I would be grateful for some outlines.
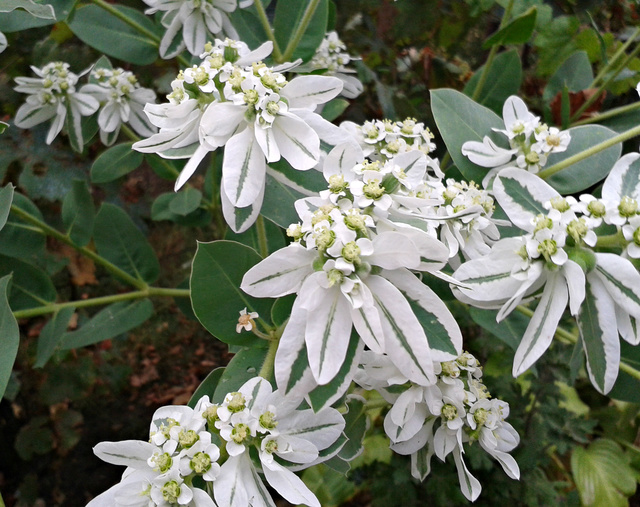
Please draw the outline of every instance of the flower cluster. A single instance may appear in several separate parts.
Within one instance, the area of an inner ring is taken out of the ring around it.
[[[68,134],[78,138],[78,144],[82,146],[82,131],[80,123],[82,116],[91,116],[99,107],[99,102],[89,94],[76,90],[76,85],[80,76],[70,71],[69,64],[62,62],[51,62],[42,68],[32,67],[33,72],[39,77],[16,77],[16,91],[28,94],[26,101],[18,110],[14,121],[15,125],[21,128],[30,128],[36,125],[52,120],[45,143],[50,144],[61,131],[66,123]]]
[[[156,96],[153,90],[141,87],[137,79],[133,73],[120,68],[113,69],[105,68],[94,68],[90,75],[90,83],[81,87],[81,92],[92,95],[101,105],[98,121],[102,143],[108,146],[114,143],[118,136],[122,124],[128,122],[134,130],[141,136],[150,136],[156,133],[156,128],[150,123],[143,110],[146,104],[155,102]]]
[[[238,38],[237,33],[230,21],[228,15],[235,11],[237,7],[245,8],[253,4],[253,0],[180,0],[176,1],[154,0],[144,0],[149,7],[144,13],[153,14],[160,11],[164,12],[161,21],[166,30],[160,44],[160,57],[167,59],[174,58],[186,49],[193,55],[198,55],[208,40],[218,35]]]
[[[417,150],[427,155],[435,150],[436,146],[433,142],[433,135],[428,127],[412,118],[408,118],[403,121],[377,120],[367,121],[362,125],[358,125],[352,122],[344,122],[339,126],[354,137],[363,150],[365,156],[373,160],[385,161],[391,159],[397,155],[409,151]],[[436,160],[429,157],[429,166],[440,179],[443,175]]]
[[[474,141],[465,142],[462,147],[462,153],[474,163],[483,167],[492,168],[482,182],[484,187],[488,188],[492,180],[501,169],[508,166],[515,166],[535,174],[546,165],[548,155],[565,151],[571,139],[570,133],[541,123],[539,118],[531,113],[522,99],[512,95],[506,101],[503,108],[503,118],[506,129],[492,129],[508,137],[510,149],[499,147],[489,136],[485,136],[482,142]]]
[[[290,226],[287,233],[295,242],[271,255],[246,273],[241,288],[255,297],[276,297],[297,293],[290,320],[281,339],[276,360],[276,377],[280,385],[288,378],[299,350],[305,348],[313,381],[320,385],[330,382],[342,368],[352,346],[349,337],[354,327],[359,337],[357,351],[365,346],[379,354],[385,353],[412,381],[422,385],[434,383],[433,364],[434,354],[443,360],[452,358],[450,352],[432,351],[425,330],[412,309],[412,304],[431,315],[449,341],[451,351],[458,351],[461,346],[460,330],[445,304],[412,273],[416,271],[438,274],[449,258],[449,249],[424,227],[409,224],[412,215],[402,210],[408,207],[417,216],[421,206],[428,206],[429,199],[406,195],[423,185],[427,167],[426,156],[417,150],[398,155],[387,163],[365,160],[359,147],[347,142],[334,148],[326,158],[323,170],[329,187],[318,196],[296,201],[296,208],[302,222]],[[359,354],[356,350],[354,367]]]
[[[571,314],[577,318],[583,340],[591,338],[601,343],[604,375],[599,379],[594,372],[595,349],[585,346],[589,372],[595,387],[605,394],[612,388],[617,376],[620,353],[618,334],[631,344],[638,344],[640,340],[635,324],[640,317],[640,275],[630,261],[623,256],[594,251],[600,236],[600,224],[616,225],[620,230],[613,238],[624,243],[623,252],[633,257],[636,246],[639,186],[635,170],[630,169],[640,154],[629,154],[618,161],[604,183],[601,200],[589,195],[564,198],[549,185],[532,173],[516,168],[504,168],[496,177],[493,187],[498,202],[515,225],[525,232],[522,236],[502,239],[494,244],[488,254],[465,263],[452,275],[466,285],[455,288],[454,292],[459,299],[475,306],[485,308],[499,308],[497,319],[502,320],[523,301],[542,290],[540,300],[515,355],[513,373],[519,375],[528,369],[549,347],[568,302]],[[539,209],[538,214],[514,197],[514,188],[526,190]],[[594,331],[598,336],[584,337]]]
[[[347,98],[351,99],[355,98],[363,92],[363,85],[357,77],[353,76],[355,70],[347,68],[350,62],[358,59],[349,55],[346,46],[335,31],[328,32],[309,63],[296,68],[296,72],[311,72],[318,73],[319,71],[326,75],[334,76],[340,79],[343,83],[343,89],[341,95]]]
[[[428,386],[414,384],[384,356],[365,351],[363,355],[362,365],[355,378],[357,383],[369,390],[376,389],[392,406],[384,419],[384,429],[391,442],[391,449],[400,454],[411,455],[413,477],[423,481],[430,472],[430,460],[434,454],[443,461],[450,453],[454,458],[460,479],[461,491],[469,500],[474,501],[481,492],[480,483],[469,472],[463,459],[464,445],[479,442],[481,448],[499,462],[509,477],[519,480],[519,466],[508,453],[519,444],[519,436],[510,424],[505,421],[509,414],[509,404],[498,399],[492,399],[488,390],[482,382],[482,370],[476,358],[467,351],[451,361],[433,364],[438,381]]]
[[[238,391],[227,393],[221,404],[212,403],[206,395],[198,401],[194,409],[186,406],[164,406],[154,413],[149,441],[102,442],[93,449],[97,456],[109,463],[127,466],[122,481],[90,502],[87,507],[138,505],[143,506],[237,507],[274,505],[269,493],[258,474],[261,470],[268,483],[291,503],[320,507],[318,499],[290,469],[300,470],[330,458],[334,454],[324,451],[338,440],[346,423],[336,409],[328,408],[316,413],[309,409],[296,410],[301,400],[283,396],[261,377],[255,377],[242,385]],[[255,462],[250,453],[253,449],[259,458]],[[197,477],[204,489],[193,484]]]
[[[216,40],[215,44],[207,44],[200,64],[182,72],[172,84],[173,91],[168,95],[169,103],[157,105],[149,104],[145,109],[150,121],[161,129],[158,134],[134,144],[134,149],[148,153],[156,153],[167,158],[190,158],[176,182],[177,191],[195,171],[207,153],[225,145],[222,173],[221,191],[223,211],[229,225],[236,231],[243,231],[251,225],[259,213],[264,193],[267,163],[285,158],[294,169],[305,170],[313,167],[320,161],[320,138],[317,131],[331,131],[336,128],[313,112],[315,108],[336,96],[342,89],[342,82],[333,76],[298,76],[288,82],[279,68],[273,68],[259,62],[271,53],[271,43],[266,43],[253,52],[242,42]],[[240,223],[236,221],[235,208],[248,208],[251,215]]]

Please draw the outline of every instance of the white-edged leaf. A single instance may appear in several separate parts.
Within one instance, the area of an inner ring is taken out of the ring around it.
[[[596,253],[596,265],[594,273],[598,275],[609,293],[617,305],[636,319],[640,319],[640,274],[629,260],[621,257],[619,255],[607,253]]]
[[[93,451],[95,455],[104,461],[111,464],[131,467],[137,469],[143,469],[148,466],[147,461],[158,448],[152,443],[139,440],[126,440],[117,442],[101,442],[94,447]]]
[[[280,297],[298,291],[306,277],[313,272],[313,261],[316,255],[314,251],[309,251],[298,243],[293,243],[288,246],[275,252],[252,268],[244,275],[241,286],[242,290],[255,297]]]
[[[409,303],[413,311],[424,330],[431,350],[433,360],[443,362],[453,360],[462,353],[462,336],[459,326],[450,311],[441,299],[428,286],[424,284],[414,275],[407,270],[400,269],[392,271],[383,271],[382,275],[400,290]]]
[[[603,199],[615,202],[626,196],[634,199],[640,201],[640,153],[629,153],[620,158],[614,165],[606,179],[603,185],[602,192]]]
[[[325,103],[334,98],[339,94],[343,87],[342,81],[336,77],[315,75],[310,75],[306,76],[298,76],[291,80],[285,87],[280,90],[281,95],[287,99],[291,108],[297,108],[314,109],[317,105]]]
[[[511,221],[520,228],[529,232],[533,231],[534,226],[530,221],[539,214],[546,215],[548,211],[544,208],[543,204],[555,197],[560,197],[559,193],[543,180],[537,176],[525,170],[516,168],[506,168],[501,171],[495,179],[493,187],[496,199]]]
[[[389,356],[394,364],[411,380],[422,385],[427,385],[435,381],[432,357],[428,341],[423,329],[413,312],[408,302],[397,288],[383,277],[374,275],[367,277],[367,283],[373,295],[376,307],[378,309],[384,333],[385,351]]]
[[[620,359],[620,345],[617,326],[613,325],[616,321],[614,301],[606,290],[599,276],[591,274],[587,277],[586,296],[577,318],[581,338],[587,361],[587,368],[592,384],[601,394],[607,394],[612,388],[617,378]]]
[[[309,312],[305,333],[305,338],[309,363],[315,379],[319,385],[327,384],[334,378],[342,366],[346,357],[352,325],[352,320],[350,314],[350,304],[337,286],[330,289],[317,291],[318,298],[317,305],[312,312]]]
[[[253,129],[247,128],[241,132],[231,137],[226,145],[223,164],[223,185],[227,196],[233,206],[242,208],[252,205],[264,187],[266,167],[264,155],[255,137]]]
[[[274,461],[269,464],[264,464],[263,471],[265,477],[271,486],[284,498],[288,501],[294,504],[304,504],[310,507],[320,507],[320,503],[313,493],[308,488],[294,473],[278,464]]]
[[[568,301],[568,290],[564,278],[560,274],[556,273],[548,277],[540,300],[514,357],[513,372],[514,377],[520,375],[536,362],[549,347]]]

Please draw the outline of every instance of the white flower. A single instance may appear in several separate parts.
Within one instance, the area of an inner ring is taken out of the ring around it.
[[[296,410],[302,399],[282,396],[279,391],[273,392],[270,384],[259,376],[248,381],[218,408],[218,413],[224,408],[231,409],[232,414],[225,423],[223,416],[216,424],[230,456],[222,466],[219,474],[213,484],[215,498],[218,504],[231,507],[260,506],[274,505],[249,455],[249,449],[257,445],[262,470],[268,483],[290,503],[321,507],[315,496],[294,473],[274,459],[274,455],[300,470],[324,459],[319,457],[319,452],[329,447],[341,434],[345,423],[341,415],[334,409],[328,408],[315,413],[311,410]]]
[[[21,128],[28,128],[53,119],[45,142],[49,145],[62,129],[66,122],[68,126],[68,134],[76,140],[74,144],[76,149],[81,149],[83,144],[81,124],[81,117],[93,114],[99,107],[98,101],[90,95],[76,91],[76,86],[79,76],[69,70],[69,64],[61,62],[52,62],[40,69],[36,67],[31,67],[37,78],[21,77],[16,78],[16,91],[29,94],[25,103],[18,110],[14,121],[15,125]],[[67,116],[71,116],[71,121],[67,121]]]
[[[162,58],[169,59],[175,57],[186,48],[193,55],[198,55],[202,52],[206,42],[213,37],[223,34],[233,38],[237,38],[237,34],[230,22],[228,14],[234,11],[237,7],[244,8],[252,4],[254,0],[208,0],[204,1],[182,0],[144,0],[150,8],[145,11],[146,14],[153,14],[159,11],[164,12],[162,23],[166,30],[160,45],[160,54]]]
[[[257,312],[253,312],[247,313],[247,309],[245,308],[240,311],[240,316],[238,320],[238,324],[236,326],[236,332],[241,333],[243,329],[246,331],[251,331],[255,326],[254,318],[256,320],[259,316]]]
[[[141,87],[133,73],[119,68],[113,69],[99,68],[91,71],[91,78],[94,82],[83,86],[80,91],[91,95],[101,103],[101,108],[98,118],[101,141],[106,145],[112,145],[119,133],[121,125],[128,122],[136,133],[144,137],[152,136],[156,133],[156,129],[144,113],[145,104],[155,102],[156,96],[153,90]]]
[[[295,72],[312,72],[325,70],[324,74],[336,77],[343,82],[342,96],[352,99],[361,94],[363,90],[363,85],[358,78],[352,75],[356,71],[346,67],[351,61],[359,59],[351,56],[346,52],[346,46],[339,38],[337,32],[333,31],[327,33],[310,62],[308,64],[297,67]]]

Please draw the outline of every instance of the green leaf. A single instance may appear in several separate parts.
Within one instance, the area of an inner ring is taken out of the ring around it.
[[[354,330],[351,334],[345,359],[340,369],[333,379],[329,383],[317,387],[309,393],[308,398],[312,408],[316,413],[325,407],[329,406],[339,399],[344,394],[351,383],[354,373],[358,366],[358,362],[363,348],[363,344],[358,334]]]
[[[212,220],[211,212],[203,208],[198,208],[193,212],[185,216],[183,216],[173,213],[170,208],[172,202],[176,199],[178,194],[172,191],[159,195],[153,203],[151,210],[151,218],[155,221],[168,220],[176,223],[180,225],[195,227],[203,227],[209,225]]]
[[[89,321],[76,331],[65,333],[61,341],[61,349],[67,349],[80,348],[97,343],[104,340],[110,339],[127,332],[142,324],[153,315],[153,306],[150,300],[144,299],[139,301],[127,302],[117,302],[105,308],[92,317]]]
[[[347,100],[340,98],[335,98],[330,101],[324,105],[321,112],[321,116],[328,121],[333,121],[341,115],[347,108],[351,104]]]
[[[469,307],[470,315],[474,322],[498,338],[515,351],[519,345],[529,323],[530,319],[526,316],[518,312],[514,312],[499,323],[496,320],[498,310],[485,310]]]
[[[99,254],[129,274],[148,283],[153,283],[159,276],[160,268],[158,260],[151,246],[143,234],[135,225],[125,211],[114,205],[105,202],[101,207],[95,219],[94,230],[94,240]]]
[[[319,464],[305,470],[302,476],[302,480],[316,496],[323,507],[336,507],[342,505],[355,495],[357,491],[353,481],[346,477],[344,473],[339,472],[323,464]]]
[[[201,324],[211,333],[223,342],[239,345],[258,343],[263,342],[250,332],[237,333],[236,328],[240,311],[244,308],[249,312],[258,312],[262,320],[268,318],[274,300],[254,298],[246,294],[239,288],[244,275],[249,269],[262,260],[255,250],[235,242],[225,240],[199,244],[193,261],[190,285],[193,310]],[[264,321],[258,323],[264,325]]]
[[[590,506],[626,507],[628,503],[627,498],[635,493],[637,483],[636,474],[629,464],[629,458],[616,442],[608,439],[599,439],[590,444],[588,448],[576,447],[573,451],[571,458],[571,466],[573,477],[583,505]]]
[[[29,461],[36,455],[43,455],[53,450],[55,446],[55,437],[53,431],[48,427],[50,420],[48,416],[37,416],[21,427],[15,441],[15,448],[20,458],[25,461]]]
[[[19,342],[19,331],[18,326],[8,302],[8,287],[11,280],[11,274],[0,278],[0,379],[0,400],[4,395],[18,350]]]
[[[518,16],[487,39],[483,44],[483,49],[487,49],[495,45],[518,44],[525,44],[530,38],[536,25],[537,10],[535,6]]]
[[[121,60],[138,65],[148,65],[154,62],[158,57],[158,43],[130,26],[123,21],[96,5],[90,4],[78,8],[69,24],[69,28],[79,39],[100,52]],[[110,5],[152,33],[159,34],[159,28],[146,16],[136,9],[116,4]]]
[[[36,368],[40,368],[44,366],[54,353],[56,348],[62,339],[67,329],[69,321],[76,309],[72,307],[67,307],[54,314],[47,324],[43,328],[38,339],[36,359],[34,366]]]
[[[546,181],[560,193],[564,195],[580,192],[592,186],[606,177],[619,157],[623,146],[619,143],[584,160],[568,167],[546,179]],[[550,167],[574,155],[590,148],[597,144],[612,138],[617,134],[611,130],[599,125],[587,125],[568,129],[571,136],[570,144],[565,152],[551,154],[548,158],[546,167]]]
[[[136,151],[131,148],[133,142],[128,142],[111,147],[102,153],[95,161],[91,168],[91,181],[98,184],[111,182],[129,173],[137,168],[141,165],[144,158],[144,154]]]
[[[0,190],[0,230],[4,227],[6,223],[11,209],[11,205],[13,201],[14,188],[10,183]]]
[[[294,207],[294,203],[299,199],[312,195],[308,190],[297,182],[289,178],[290,173],[285,174],[275,170],[271,171],[268,170],[266,177],[265,195],[261,210],[261,214],[266,218],[283,228],[286,228],[293,223],[297,223],[299,219]],[[309,170],[303,173],[310,176],[315,184],[316,175],[311,175]],[[295,172],[302,173],[300,170]]]
[[[273,23],[274,34],[283,53],[294,36],[299,26],[303,16],[310,2],[295,0],[284,0],[276,3],[275,17]],[[296,46],[291,61],[301,57],[305,62],[312,58],[325,36],[327,30],[328,12],[328,0],[319,0],[311,19],[302,37]]]
[[[247,381],[257,376],[265,360],[268,351],[267,342],[263,340],[260,344],[264,347],[243,347],[236,353],[222,373],[212,398],[212,402],[217,403],[221,403],[227,393],[236,391]]]
[[[23,259],[34,258],[43,258],[46,244],[46,236],[31,224],[25,222],[14,214],[11,213],[4,227],[0,232],[0,254]],[[26,197],[16,192],[13,197],[13,205],[25,211],[41,221],[44,221],[40,210]]]
[[[337,455],[342,459],[349,462],[358,456],[363,451],[363,441],[368,425],[368,421],[366,409],[366,400],[359,396],[349,395],[346,403],[347,411],[344,415],[345,423],[345,427],[343,431],[348,440]]]
[[[0,12],[11,12],[16,9],[23,9],[31,15],[35,17],[44,19],[55,20],[55,14],[53,6],[47,4],[43,5],[35,3],[31,0],[3,0],[0,6]]]
[[[593,74],[592,67],[586,52],[582,51],[578,51],[567,58],[549,80],[543,94],[543,101],[547,104],[559,93],[566,87],[571,92],[577,92],[589,88],[593,80]]]
[[[575,16],[554,16],[550,22],[538,27],[538,34],[534,40],[534,44],[540,57],[539,58],[537,69],[537,74],[542,77],[547,77],[552,75],[562,63],[573,53],[579,49],[575,41],[575,36],[580,27],[580,20]]]
[[[489,109],[475,102],[460,92],[449,89],[431,90],[431,106],[435,121],[439,131],[456,166],[467,179],[478,182],[482,181],[488,170],[473,163],[461,153],[462,145],[468,141],[482,142],[485,136],[489,136],[498,146],[508,149],[503,136],[495,135],[491,128],[504,129],[504,123],[502,119]]]
[[[497,114],[501,116],[504,103],[509,96],[517,94],[522,81],[522,66],[518,52],[515,49],[498,54],[495,58],[490,68],[484,85],[477,102],[487,107]],[[471,97],[475,91],[479,80],[484,70],[485,66],[477,70],[464,88],[464,94]]]
[[[231,229],[227,229],[224,239],[241,243],[250,247],[257,251],[260,251],[260,243],[256,223],[246,231],[240,234],[235,233]],[[268,249],[270,253],[280,249],[286,246],[285,238],[282,229],[269,220],[263,221],[265,229]]]
[[[43,271],[30,264],[15,258],[0,255],[0,276],[8,275],[13,273],[13,276],[9,300],[13,309],[18,310],[32,308],[55,302],[57,295],[56,290],[49,276]]]
[[[36,17],[30,13],[21,9],[13,10],[12,12],[0,15],[0,31],[7,33],[20,31],[27,29],[45,26],[53,24],[57,21],[63,21],[68,17],[74,6],[77,0],[50,0],[46,2],[54,8],[54,18],[46,18]],[[40,5],[39,7],[44,9],[47,5]]]
[[[202,200],[202,193],[198,190],[192,187],[188,187],[178,192],[177,192],[169,204],[169,211],[176,215],[185,216],[193,212],[198,209]]]
[[[90,241],[93,231],[95,212],[93,201],[90,191],[85,181],[79,180],[74,180],[71,192],[67,194],[63,202],[62,209],[62,220],[67,230],[67,234],[74,243],[79,246],[84,246]]]
[[[213,397],[217,386],[225,369],[224,367],[218,367],[211,371],[203,381],[197,388],[188,402],[188,407],[194,408],[198,402],[203,396],[207,395],[211,401]]]
[[[231,23],[238,33],[239,39],[246,43],[249,47],[255,49],[268,39],[264,29],[259,19],[253,4],[250,8],[242,9],[238,8],[229,15]]]
[[[613,388],[609,393],[609,397],[616,399],[633,403],[640,403],[640,381],[621,370]],[[633,346],[623,340],[621,343],[621,360],[636,369],[640,371],[640,346]],[[636,319],[635,326],[639,324]]]

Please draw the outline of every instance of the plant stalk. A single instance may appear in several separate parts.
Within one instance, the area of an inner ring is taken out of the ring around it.
[[[578,153],[562,161],[539,172],[538,176],[544,179],[546,179],[568,167],[617,144],[637,136],[640,135],[640,126],[638,126],[619,134],[588,149]]]
[[[292,56],[307,28],[316,10],[320,0],[310,0],[298,26],[297,26],[293,36],[290,40],[285,50],[280,63],[283,63],[291,60]]]
[[[480,95],[488,77],[489,70],[500,46],[499,44],[494,44],[491,48],[482,72],[472,96],[472,100],[477,101]],[[514,2],[514,0],[510,0],[504,11],[498,30],[502,29],[507,23],[510,17]]]
[[[23,220],[37,227],[41,233],[48,235],[73,248],[81,254],[89,258],[96,263],[101,265],[112,274],[126,283],[140,290],[146,290],[148,287],[147,283],[140,279],[134,277],[86,247],[77,246],[67,235],[61,233],[55,229],[12,203],[11,211]]]
[[[254,5],[258,14],[258,17],[269,40],[271,40],[273,44],[273,59],[280,63],[284,61],[282,53],[278,43],[276,39],[272,28],[261,0],[254,0]]]
[[[162,38],[152,32],[137,22],[118,10],[110,4],[103,0],[90,0],[95,4],[119,19],[142,34],[150,39],[159,47]],[[187,67],[191,64],[180,54],[177,59],[183,66]]]
[[[258,374],[258,376],[270,381],[273,375],[274,369],[275,358],[279,343],[279,339],[274,339],[270,341],[269,348],[263,364]]]
[[[83,300],[73,301],[61,303],[51,303],[38,307],[13,312],[14,317],[17,319],[29,318],[47,314],[56,313],[65,308],[81,308],[94,306],[105,305],[117,302],[139,299],[156,296],[167,297],[190,297],[190,290],[186,289],[173,289],[154,287],[149,287],[146,289],[120,294],[99,297]]]

